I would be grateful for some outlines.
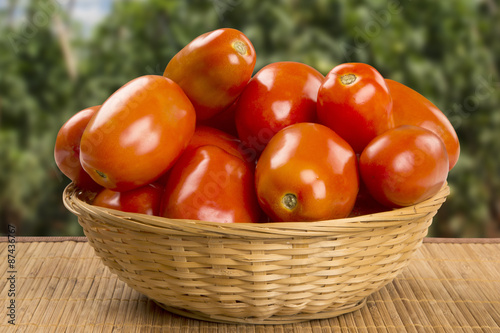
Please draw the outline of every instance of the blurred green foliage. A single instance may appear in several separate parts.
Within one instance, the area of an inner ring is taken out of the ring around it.
[[[378,69],[384,76],[402,82],[426,96],[446,113],[457,130],[462,148],[460,160],[449,176],[451,194],[435,219],[429,235],[447,237],[492,237],[500,235],[500,67],[500,14],[497,3],[491,0],[421,1],[399,0],[388,1],[297,1],[219,0],[163,1],[159,0],[115,1],[109,16],[93,30],[89,37],[84,37],[80,26],[71,20],[71,12],[59,2],[51,0],[34,0],[25,5],[12,1],[0,13],[0,198],[1,235],[6,233],[8,224],[18,225],[19,235],[81,235],[82,231],[75,218],[62,206],[61,193],[69,181],[58,171],[53,158],[53,146],[59,127],[74,113],[88,106],[100,104],[116,89],[135,77],[146,74],[161,74],[171,57],[197,35],[222,27],[231,27],[243,31],[254,44],[257,54],[256,71],[270,62],[289,60],[307,63],[325,74],[336,65],[345,62],[366,62]],[[61,19],[66,28],[64,35],[57,29],[56,21]],[[64,52],[64,38],[69,39],[70,53]],[[15,11],[24,13],[21,20],[12,20]]]

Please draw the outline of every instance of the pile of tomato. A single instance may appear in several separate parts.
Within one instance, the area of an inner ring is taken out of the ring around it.
[[[373,213],[416,204],[433,196],[441,189],[458,158],[460,149],[457,135],[445,115],[427,99],[407,86],[385,78],[371,65],[360,63],[343,63],[333,68],[325,77],[311,66],[296,62],[277,62],[268,64],[252,76],[256,60],[255,48],[243,33],[234,29],[220,29],[198,36],[171,59],[162,75],[146,75],[134,79],[117,90],[102,105],[90,107],[75,114],[60,128],[55,145],[55,159],[59,168],[80,189],[95,193],[94,205],[130,212],[180,219],[190,219],[228,223],[244,222],[319,221]]]

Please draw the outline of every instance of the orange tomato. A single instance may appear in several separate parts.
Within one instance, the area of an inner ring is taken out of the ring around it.
[[[102,107],[100,105],[84,109],[72,116],[60,129],[57,135],[55,144],[54,153],[55,162],[62,173],[68,177],[77,186],[83,189],[95,191],[102,188],[94,181],[83,168],[80,162],[80,144],[81,138],[85,129],[93,115]]]
[[[453,168],[458,160],[460,152],[460,146],[458,137],[453,127],[448,119],[441,110],[436,107],[432,102],[414,90],[405,85],[393,80],[385,79],[386,83],[389,88],[393,101],[393,114],[395,126],[409,125],[413,125],[428,129],[438,135],[444,143],[449,157],[449,171]]]
[[[323,125],[310,123],[299,123],[287,127],[278,132],[267,145],[257,163],[255,177],[258,200],[263,210],[274,221],[308,221],[323,220],[346,217],[351,211],[355,202],[359,187],[359,181],[356,155],[350,146],[339,136],[335,132]]]
[[[203,34],[193,40],[175,55],[168,64],[163,75],[171,79],[180,85],[195,107],[198,122],[210,118],[230,106],[237,98],[251,77],[255,66],[256,57],[253,45],[243,33],[234,29],[224,28]]]
[[[180,87],[173,81],[162,76],[152,75],[147,75],[135,79],[123,86],[107,99],[100,109],[90,121],[82,136],[80,159],[83,167],[95,181],[105,187],[115,191],[127,191],[151,183],[159,177],[169,169],[187,146],[195,130],[195,112],[193,106]]]

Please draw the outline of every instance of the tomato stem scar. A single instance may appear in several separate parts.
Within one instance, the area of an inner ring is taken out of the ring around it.
[[[244,42],[238,40],[238,41],[233,42],[232,46],[239,54],[243,55],[247,54],[247,47]]]
[[[100,177],[105,179],[107,178],[106,174],[98,170],[95,170],[95,171]]]
[[[293,210],[297,205],[298,201],[296,195],[291,193],[288,193],[284,195],[281,201],[282,201],[282,203],[285,207],[285,208],[289,210]]]
[[[355,74],[350,73],[348,74],[342,75],[340,78],[341,83],[344,85],[348,85],[353,84],[356,80],[357,78]]]

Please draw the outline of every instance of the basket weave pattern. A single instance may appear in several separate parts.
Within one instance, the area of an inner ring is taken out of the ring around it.
[[[128,285],[147,296],[169,311],[194,318],[214,321],[265,324],[280,324],[331,317],[356,310],[365,304],[366,297],[394,279],[407,264],[413,253],[421,244],[433,217],[449,193],[449,187],[445,186],[432,198],[417,205],[378,214],[336,220],[301,223],[228,224],[186,220],[175,220],[121,212],[89,205],[77,188],[70,184],[64,192],[64,202],[67,208],[76,215],[90,244],[106,266]]]

